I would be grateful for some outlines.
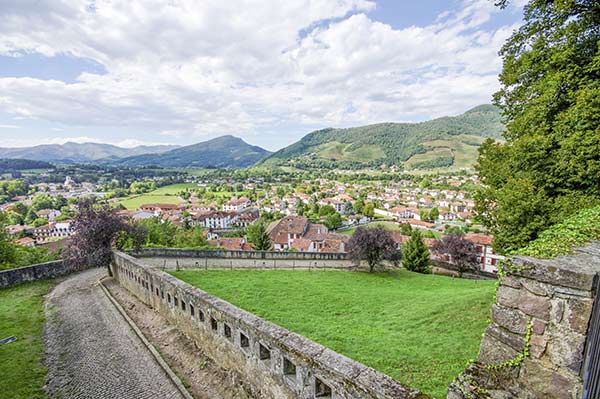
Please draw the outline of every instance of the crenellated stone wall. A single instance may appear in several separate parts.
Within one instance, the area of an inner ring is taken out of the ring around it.
[[[429,398],[416,390],[405,386],[384,374],[337,353],[290,331],[260,318],[188,284],[146,263],[145,259],[137,259],[129,255],[114,251],[112,271],[119,284],[126,288],[143,302],[164,316],[196,343],[198,347],[224,369],[230,372],[232,378],[239,379],[252,389],[253,397],[281,399],[292,398],[312,399],[316,398],[331,399],[424,399]]]
[[[497,290],[496,301],[491,310],[492,322],[484,333],[477,362],[472,365],[450,386],[448,399],[482,398],[563,399],[577,399],[582,397],[582,371],[587,334],[597,289],[600,266],[600,243],[595,242],[569,256],[545,260],[519,256],[512,259]]]

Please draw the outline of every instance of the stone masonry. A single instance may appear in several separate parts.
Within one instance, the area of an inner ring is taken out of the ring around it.
[[[449,388],[448,399],[484,398],[563,399],[577,399],[582,397],[582,371],[588,326],[592,312],[600,264],[600,243],[595,242],[569,256],[543,260],[519,256],[512,259],[511,271],[502,278],[491,313],[492,322],[484,333],[477,362],[469,367]],[[496,367],[501,363],[517,358],[528,343],[529,352],[521,363]],[[526,340],[528,330],[531,339]]]

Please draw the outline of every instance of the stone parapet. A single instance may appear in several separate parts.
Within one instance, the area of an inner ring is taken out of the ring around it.
[[[571,255],[550,259],[538,259],[521,256],[514,257],[505,269],[507,274],[501,279],[491,314],[492,322],[484,333],[477,362],[471,366],[450,386],[448,398],[455,399],[478,398],[518,398],[577,399],[582,397],[583,382],[581,378],[587,334],[596,295],[600,270],[600,243],[595,242]],[[522,360],[515,361],[521,354]]]

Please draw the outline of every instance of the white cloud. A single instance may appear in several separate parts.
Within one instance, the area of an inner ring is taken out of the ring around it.
[[[375,3],[364,0],[289,0],[284,2],[257,0],[222,1],[170,0],[95,1],[92,8],[87,0],[4,1],[0,16],[0,54],[17,55],[21,52],[36,52],[50,56],[64,53],[92,59],[103,64],[107,71],[105,75],[82,73],[75,83],[29,78],[0,78],[0,109],[13,114],[73,126],[121,126],[147,130],[155,138],[207,138],[226,133],[255,137],[263,130],[294,125],[348,125],[389,120],[409,120],[421,115],[437,116],[462,112],[470,106],[489,101],[498,84],[496,76],[501,64],[496,52],[515,26],[506,26],[490,31],[483,28],[497,10],[488,0],[464,0],[462,10],[442,14],[433,25],[398,29],[368,18]]]

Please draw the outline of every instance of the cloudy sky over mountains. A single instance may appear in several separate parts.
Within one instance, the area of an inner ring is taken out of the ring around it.
[[[70,141],[106,142],[127,146],[145,143],[188,144],[229,133],[269,149],[281,148],[315,128],[352,126],[385,121],[416,121],[460,113],[473,106],[491,101],[501,64],[497,51],[521,21],[523,0],[516,1],[504,11],[493,6],[493,0],[289,0],[285,1],[245,0],[231,1],[213,0],[0,0],[0,146],[19,146]]]

